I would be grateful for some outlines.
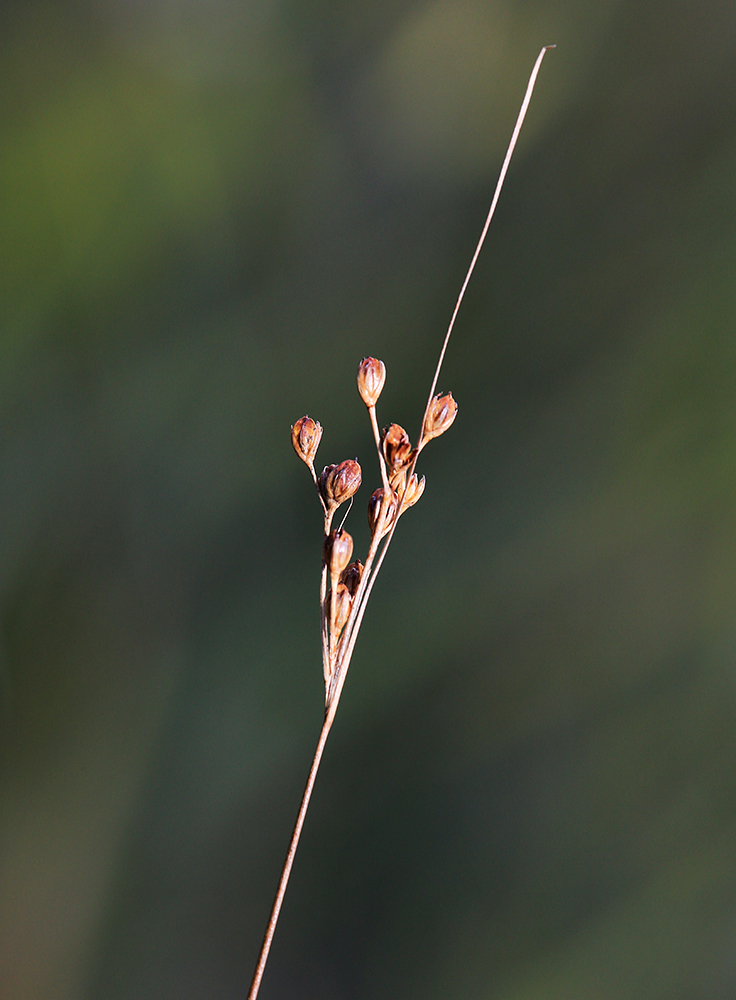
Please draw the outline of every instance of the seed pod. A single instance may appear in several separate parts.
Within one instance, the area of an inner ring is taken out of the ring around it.
[[[335,601],[335,614],[334,627],[335,635],[339,635],[347,621],[352,607],[352,596],[345,584],[339,583],[336,591],[330,591],[327,601],[327,606],[328,620],[331,620],[332,608],[332,602]]]
[[[391,489],[399,495],[403,496],[406,486],[408,472],[408,468],[406,467],[389,473],[389,484]]]
[[[337,467],[335,464],[324,466],[318,480],[318,488],[324,502],[333,509],[337,506],[334,501],[327,499],[326,490],[326,484],[328,479]]]
[[[347,531],[340,529],[334,529],[325,537],[324,548],[324,558],[331,577],[337,578],[348,565],[352,556],[353,546],[353,539]]]
[[[368,507],[368,519],[372,537],[377,529],[382,507],[384,503],[384,488],[382,487],[374,491],[370,499]],[[394,519],[398,508],[398,495],[392,490],[385,515],[381,537],[389,530]]]
[[[322,428],[320,424],[305,414],[291,428],[292,443],[297,455],[311,468],[322,436]]]
[[[345,585],[351,597],[354,597],[360,583],[364,567],[360,560],[356,560],[348,565],[342,573],[340,578],[341,584]]]
[[[358,390],[361,397],[366,406],[371,407],[375,405],[384,385],[386,373],[385,365],[382,361],[369,357],[362,360],[358,369],[357,380]]]
[[[412,474],[404,492],[402,504],[402,511],[412,506],[420,499],[425,487],[425,479],[424,475],[419,481],[416,474]]]
[[[362,475],[360,466],[356,460],[347,460],[337,465],[326,466],[319,478],[319,489],[328,506],[338,506],[353,495],[357,491],[361,484]]]
[[[458,407],[450,392],[443,396],[439,394],[432,399],[426,418],[422,436],[422,445],[445,432],[453,422],[456,416]]]
[[[412,456],[412,450],[410,440],[405,430],[399,424],[391,424],[384,429],[382,445],[383,453],[390,472],[398,471],[410,464]]]

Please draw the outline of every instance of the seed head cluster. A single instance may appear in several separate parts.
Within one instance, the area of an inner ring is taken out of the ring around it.
[[[343,527],[333,529],[332,522],[337,509],[356,494],[362,482],[362,470],[356,459],[325,466],[318,476],[313,465],[322,434],[322,426],[307,415],[301,417],[291,428],[292,444],[297,454],[310,470],[324,514],[323,558],[320,597],[323,661],[327,708],[331,704],[340,677],[347,670],[372,584],[399,517],[422,497],[425,485],[424,477],[419,479],[414,471],[419,453],[428,442],[449,428],[456,416],[457,406],[451,394],[434,396],[428,405],[417,447],[413,448],[407,432],[398,424],[392,423],[379,432],[375,406],[385,383],[386,369],[382,361],[369,357],[361,360],[357,375],[358,391],[368,410],[376,446],[383,485],[374,491],[368,503],[368,517],[371,539],[365,562],[352,561],[353,539]]]

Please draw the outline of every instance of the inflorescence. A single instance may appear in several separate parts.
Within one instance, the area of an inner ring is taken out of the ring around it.
[[[418,446],[414,449],[405,430],[399,424],[389,424],[380,434],[376,414],[376,403],[384,386],[386,371],[383,361],[368,357],[360,362],[357,377],[358,391],[368,410],[378,455],[382,485],[373,492],[367,507],[371,539],[365,563],[353,559],[353,538],[341,527],[334,529],[331,524],[339,506],[354,496],[361,484],[362,472],[357,460],[349,460],[325,467],[318,477],[313,463],[323,433],[321,425],[305,414],[291,428],[292,443],[297,454],[309,468],[324,512],[323,560],[320,593],[322,649],[327,710],[335,703],[351,657],[371,587],[400,516],[420,499],[425,487],[425,478],[418,479],[415,470],[418,456],[426,444],[449,428],[457,413],[457,404],[451,394],[433,396],[425,414]]]

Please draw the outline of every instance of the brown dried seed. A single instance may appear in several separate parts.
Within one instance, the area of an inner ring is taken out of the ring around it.
[[[408,470],[407,466],[389,473],[389,484],[392,490],[396,492],[399,495],[403,495],[406,485]]]
[[[341,583],[346,586],[351,597],[354,597],[360,583],[364,567],[360,560],[356,560],[348,565],[341,575]]]
[[[407,509],[412,506],[420,499],[425,487],[425,478],[423,475],[420,481],[415,473],[411,475],[403,496],[402,509]]]
[[[380,395],[385,381],[386,371],[384,363],[377,359],[369,357],[362,360],[358,369],[357,380],[358,390],[363,401],[368,407],[375,406],[376,402]]]
[[[320,476],[319,481],[320,492],[328,504],[338,505],[353,496],[360,486],[362,478],[361,468],[357,461],[347,460],[337,465],[326,466]]]
[[[444,396],[439,394],[432,399],[427,415],[422,436],[422,444],[444,433],[452,424],[457,414],[458,407],[450,392]]]
[[[382,446],[384,456],[390,471],[397,471],[410,464],[412,457],[412,450],[410,440],[406,431],[399,424],[392,424],[384,428]]]
[[[333,600],[335,601],[335,633],[339,635],[348,620],[352,606],[352,596],[347,588],[344,584],[340,583],[335,591],[330,591],[327,601],[327,611],[331,620],[331,608]]]
[[[294,424],[291,429],[292,444],[297,454],[308,466],[312,466],[322,435],[322,426],[307,415],[305,415]]]
[[[319,491],[325,502],[329,503],[332,507],[336,507],[334,501],[328,499],[326,491],[326,486],[328,478],[337,467],[335,464],[331,464],[324,467],[318,479],[318,485]]]
[[[368,519],[372,536],[377,529],[383,503],[384,503],[384,488],[381,487],[374,492],[370,499],[368,507]],[[392,491],[388,504],[383,525],[382,536],[389,530],[396,514],[398,507],[398,497],[396,492]]]
[[[325,537],[324,548],[324,554],[325,562],[329,570],[331,577],[338,577],[350,562],[353,549],[353,539],[347,531],[340,529],[334,529]]]

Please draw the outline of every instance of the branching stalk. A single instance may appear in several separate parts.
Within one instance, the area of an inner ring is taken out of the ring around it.
[[[552,46],[543,47],[535,62],[495,189],[491,205],[454,308],[439,355],[421,425],[417,447],[412,449],[406,432],[394,423],[379,433],[375,404],[386,376],[383,363],[372,358],[364,359],[358,371],[358,390],[367,407],[378,454],[382,488],[374,494],[369,514],[372,535],[365,565],[348,563],[352,552],[352,538],[341,528],[331,531],[333,515],[340,503],[352,498],[361,483],[361,471],[356,461],[346,461],[337,466],[327,466],[318,479],[312,463],[323,431],[319,424],[305,416],[292,427],[292,441],[299,457],[308,465],[324,511],[324,549],[320,591],[322,650],[325,682],[325,715],[247,1000],[256,1000],[261,983],[323,751],[333,723],[370,594],[384,560],[401,515],[420,498],[425,481],[417,482],[415,470],[419,454],[430,440],[447,430],[455,418],[457,406],[451,395],[435,396],[437,383],[457,315],[492,220],[544,55]],[[343,600],[351,602],[349,614],[338,621],[338,587]]]

